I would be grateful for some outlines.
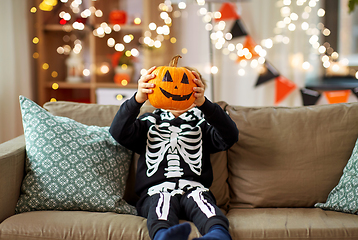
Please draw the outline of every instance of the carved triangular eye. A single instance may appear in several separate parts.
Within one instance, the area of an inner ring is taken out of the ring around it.
[[[162,82],[173,82],[172,78],[169,72],[169,71],[168,69],[164,77],[163,78]]]
[[[189,84],[189,81],[187,76],[186,73],[184,73],[181,83],[185,84]]]

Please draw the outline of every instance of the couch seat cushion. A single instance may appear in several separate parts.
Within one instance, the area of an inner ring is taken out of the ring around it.
[[[0,226],[0,239],[4,240],[11,239],[25,240],[46,239],[72,239],[70,240],[103,239],[150,240],[146,224],[146,219],[141,217],[125,214],[118,214],[110,212],[106,213],[79,211],[35,211],[18,214],[11,217],[2,222]],[[191,222],[193,230],[189,238],[200,237],[199,232]]]
[[[233,209],[228,212],[227,216],[230,223],[230,230],[233,239],[238,239],[242,240],[251,239],[264,239],[276,240],[289,239],[291,240],[311,238],[316,240],[337,239],[358,239],[358,216],[356,215],[331,211],[326,211],[314,208],[258,208],[256,209]]]

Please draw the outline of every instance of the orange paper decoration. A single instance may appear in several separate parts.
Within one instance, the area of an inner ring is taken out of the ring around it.
[[[297,87],[296,84],[284,77],[280,76],[278,76],[275,80],[276,93],[275,100],[275,105],[279,104],[282,100],[283,100]]]
[[[348,99],[350,95],[351,90],[339,90],[335,91],[325,91],[324,94],[329,104],[341,103],[345,103],[348,102]]]
[[[221,17],[217,19],[214,20],[216,21],[233,20],[239,19],[241,17],[237,14],[236,9],[236,7],[234,3],[223,3],[219,11],[221,13]]]
[[[245,39],[245,41],[243,45],[243,49],[247,48],[251,54],[251,56],[252,57],[248,58],[244,56],[238,56],[238,59],[235,61],[240,62],[242,60],[248,60],[259,57],[261,56],[255,51],[256,43],[251,36],[247,35]]]

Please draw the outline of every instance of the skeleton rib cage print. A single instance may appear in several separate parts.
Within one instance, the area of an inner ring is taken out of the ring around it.
[[[150,177],[156,173],[163,160],[166,160],[167,164],[164,175],[167,178],[171,178],[182,177],[184,174],[183,164],[187,164],[192,172],[199,176],[201,175],[202,167],[202,134],[201,129],[199,126],[200,122],[194,126],[187,124],[183,124],[179,127],[171,125],[167,122],[163,122],[158,125],[155,124],[151,126],[148,132],[148,136],[146,150],[146,154],[147,176]]]

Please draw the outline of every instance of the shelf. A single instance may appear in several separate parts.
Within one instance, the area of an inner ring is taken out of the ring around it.
[[[58,2],[58,8],[48,12],[40,11],[33,15],[36,21],[34,25],[34,30],[37,36],[40,40],[36,47],[39,57],[37,60],[37,71],[38,77],[37,82],[38,102],[40,106],[51,99],[55,99],[59,101],[74,101],[96,103],[98,100],[98,90],[131,93],[136,91],[138,87],[137,81],[132,81],[126,85],[117,84],[113,82],[115,72],[111,65],[111,56],[116,52],[115,48],[108,46],[108,38],[113,38],[116,42],[121,43],[121,39],[127,34],[132,34],[134,38],[130,43],[123,43],[126,49],[130,49],[135,48],[142,52],[136,63],[136,70],[145,68],[148,64],[149,60],[152,61],[151,55],[152,53],[141,47],[139,40],[143,35],[149,23],[151,8],[156,9],[161,0],[150,1],[148,0],[130,0],[112,0],[104,1],[82,0],[84,7],[93,7],[102,11],[103,15],[99,18],[92,14],[87,20],[83,30],[75,29],[72,24],[76,16],[71,13],[72,17],[70,21],[63,25],[59,23],[59,17],[58,13],[64,8],[67,13],[70,9],[68,4]],[[112,10],[119,8],[120,4],[128,8],[128,24],[120,24],[120,30],[116,29],[115,24],[110,23],[109,15]],[[76,66],[86,69],[91,69],[91,73],[88,77],[84,77],[82,82],[74,83],[66,81],[68,72],[78,68]],[[77,63],[67,54],[62,54],[58,51],[61,46],[67,50],[75,48],[76,40],[79,40],[82,47],[81,50],[82,66]],[[93,31],[102,25],[102,23],[106,23],[112,29],[111,33],[107,34],[102,38],[94,35]],[[110,68],[107,74],[103,74],[96,72],[103,64]],[[144,21],[138,25],[133,23],[132,18],[138,15]],[[35,5],[40,5],[43,0],[32,0]],[[49,71],[43,68],[45,63],[49,66]],[[132,79],[138,79],[138,71]],[[56,77],[53,77],[52,73],[56,73]],[[131,7],[127,4],[131,2]]]
[[[90,89],[91,87],[91,83],[87,83],[83,82],[75,83],[66,82],[58,81],[54,81],[50,82],[47,82],[45,86],[47,88],[52,88],[53,84],[56,83],[57,83],[59,88],[64,89]]]
[[[56,81],[50,81],[52,82],[47,82],[45,87],[48,88],[52,88],[53,84],[56,83],[58,84],[58,88],[61,89],[81,89],[100,88],[137,88],[137,83],[128,83],[130,84],[124,86],[120,84],[113,83],[107,82],[109,83],[93,83],[83,82],[75,83]]]
[[[73,28],[72,24],[67,24],[63,25],[59,24],[48,24],[44,26],[44,30],[47,31],[63,31],[67,32],[76,31],[80,31],[91,30],[91,26],[87,25],[85,25],[85,29],[83,30],[78,30]],[[120,25],[121,29],[117,32],[124,31],[130,31],[141,32],[143,28],[143,25]],[[109,26],[113,29],[114,24],[109,24]],[[98,25],[97,23],[95,27],[96,28],[100,27],[99,23]]]
[[[96,87],[99,88],[138,88],[137,83],[129,83],[128,85],[124,86],[119,84],[113,83],[96,83]]]

